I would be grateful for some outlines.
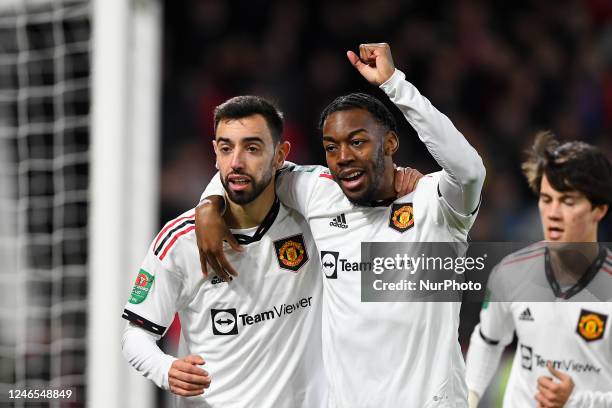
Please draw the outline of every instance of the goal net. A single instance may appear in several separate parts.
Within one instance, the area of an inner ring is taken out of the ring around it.
[[[145,384],[135,383],[127,365],[120,363],[121,310],[137,260],[142,257],[155,228],[155,170],[148,171],[149,181],[121,163],[130,162],[131,145],[144,142],[152,146],[144,154],[144,160],[152,159],[146,169],[156,165],[156,127],[154,86],[142,82],[157,80],[155,70],[143,71],[142,77],[132,82],[145,91],[141,95],[127,84],[135,69],[131,62],[141,57],[141,64],[159,64],[149,58],[156,53],[138,54],[137,30],[143,26],[138,13],[152,3],[156,14],[160,12],[155,1],[77,0],[1,0],[0,5],[0,406],[4,406],[9,389],[72,389],[77,395],[68,403],[59,399],[35,402],[22,399],[12,401],[15,407],[49,406],[128,406],[128,401],[151,402],[143,393],[151,391]],[[112,15],[99,19],[95,11],[111,3],[139,3],[125,17],[123,24],[129,36],[114,41],[132,44],[123,61],[106,60],[109,66],[125,64],[123,95],[114,95],[94,90],[95,54],[94,29],[96,22],[110,32],[115,29]],[[108,190],[105,199],[124,211],[125,217],[92,223],[92,216],[99,217],[105,204],[98,205],[100,187],[111,183],[99,169],[110,164],[108,155],[101,154],[94,139],[103,133],[94,129],[93,105],[117,105],[119,99],[143,104],[129,116],[104,118],[110,122],[121,122],[122,133],[108,137],[126,141],[124,146],[117,143],[109,155],[114,156],[126,182]],[[108,268],[103,256],[92,252],[92,242],[98,242],[106,236],[100,225],[105,223],[110,231],[130,217],[135,207],[132,196],[121,193],[132,188],[128,183],[141,183],[133,194],[149,198],[136,220],[145,224],[141,232],[146,241],[133,233],[125,235],[133,245],[117,240],[127,253],[101,278],[99,271]],[[114,282],[113,297],[93,296],[102,279]],[[92,350],[93,339],[102,339],[109,345],[104,349]],[[146,131],[146,140],[129,137],[129,132]],[[117,317],[111,326],[98,315],[102,309],[108,318]],[[92,325],[92,321],[103,321],[104,327]],[[105,100],[93,102],[101,92]],[[114,365],[104,365],[108,361],[116,361]]]
[[[87,287],[87,247],[90,74],[90,5],[87,0],[66,2],[15,2],[0,7],[0,309],[0,382],[3,390],[71,387],[83,395],[85,383]],[[16,400],[15,406],[25,406],[26,402]]]

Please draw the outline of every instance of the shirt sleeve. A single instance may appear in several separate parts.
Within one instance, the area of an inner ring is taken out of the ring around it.
[[[416,131],[420,140],[425,144],[429,152],[443,169],[443,173],[439,180],[438,191],[441,196],[445,198],[441,204],[451,206],[450,216],[456,213],[464,215],[475,215],[480,202],[480,195],[486,172],[481,158],[476,151],[453,125],[449,118],[437,110],[428,99],[422,96],[416,88],[405,79],[405,75],[400,71],[396,69],[393,75],[384,83],[380,87],[400,110],[410,124]]]
[[[170,228],[164,228],[156,238],[149,249],[138,273],[123,312],[123,318],[156,336],[162,336],[172,322],[175,314],[180,308],[180,301],[184,287],[184,281],[180,267],[174,261],[174,257],[170,256],[163,250],[172,244],[167,241],[175,231]]]
[[[185,215],[168,222],[151,244],[137,274],[122,316],[128,321],[122,337],[122,352],[125,358],[134,369],[163,389],[169,389],[168,380],[168,371],[176,358],[163,352],[156,343],[165,333],[187,297],[187,286],[183,271],[179,246],[173,238],[190,227],[191,216]]]
[[[492,271],[487,284],[487,291],[480,314],[480,329],[481,337],[491,343],[499,343],[505,346],[512,341],[515,329],[514,322],[510,306],[513,303],[500,300],[509,298],[503,294],[504,286],[505,286],[501,280],[501,271],[499,265]]]
[[[217,172],[209,182],[201,196],[200,201],[201,201],[208,197],[213,196],[220,196],[224,197],[225,193],[225,190],[220,178],[220,172]]]
[[[123,355],[130,365],[146,378],[152,381],[159,387],[166,390],[169,390],[168,373],[172,363],[178,359],[170,355],[166,354],[157,346],[156,341],[159,337],[131,323],[128,322],[124,330],[121,344]]]
[[[500,343],[494,343],[483,337],[480,324],[478,324],[471,335],[469,347],[466,357],[466,382],[469,390],[474,392],[481,398],[495,373],[499,364],[505,346]]]
[[[290,162],[285,162],[284,166],[278,173],[276,179],[276,193],[279,198],[286,206],[295,210],[307,219],[312,209],[312,200],[317,188],[317,184],[321,178],[326,178],[331,179],[332,177],[328,169],[322,166],[314,165],[301,166]]]
[[[487,290],[487,294],[480,315],[480,322],[475,328],[471,336],[469,348],[466,357],[466,381],[469,389],[482,396],[496,371],[503,351],[508,344],[512,341],[515,328],[510,308],[510,302],[498,302],[494,293],[495,285],[490,284]],[[494,282],[495,270],[491,276]]]

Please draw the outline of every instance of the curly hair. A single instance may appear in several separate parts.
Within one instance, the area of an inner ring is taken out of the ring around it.
[[[389,130],[395,132],[397,131],[397,125],[392,113],[388,110],[386,106],[376,98],[370,95],[363,93],[351,93],[351,94],[340,96],[330,103],[323,111],[320,117],[318,127],[321,132],[325,121],[331,114],[338,111],[342,111],[354,109],[363,109],[369,112],[375,119],[379,123],[384,126]]]

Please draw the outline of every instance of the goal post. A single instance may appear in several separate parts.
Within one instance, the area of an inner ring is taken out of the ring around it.
[[[0,258],[0,403],[3,407],[10,390],[74,388],[78,406],[98,407],[155,406],[155,388],[122,359],[120,344],[124,323],[121,314],[137,269],[157,228],[159,169],[159,141],[161,0],[1,0],[0,5]],[[53,408],[66,404],[58,399],[46,403]],[[16,408],[29,405],[24,399],[13,401]]]
[[[88,299],[88,314],[87,407],[132,406],[154,406],[154,385],[136,373],[121,356],[120,340],[125,323],[120,317],[138,267],[157,228],[159,172],[159,117],[160,95],[161,4],[159,0],[93,0],[92,25],[92,102],[91,191]]]

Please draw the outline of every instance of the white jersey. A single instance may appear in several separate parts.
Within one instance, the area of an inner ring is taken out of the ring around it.
[[[351,204],[336,183],[328,177],[327,169],[317,168],[311,173],[296,170],[280,177],[277,190],[280,197],[310,191],[309,205],[302,209],[310,225],[322,258],[324,277],[323,339],[325,368],[330,381],[332,400],[331,406],[344,407],[464,407],[467,393],[464,377],[464,362],[458,342],[458,331],[460,304],[451,302],[402,302],[366,303],[361,301],[361,242],[436,242],[465,241],[467,232],[475,217],[456,214],[437,192],[439,172],[422,178],[415,191],[388,206],[362,207]],[[402,224],[398,220],[397,211],[408,214],[409,219]]]
[[[194,228],[194,210],[189,211],[166,225],[154,241],[143,263],[129,301],[125,307],[124,318],[155,335],[163,335],[177,311],[181,322],[181,356],[191,354],[200,355],[206,362],[205,367],[212,379],[210,387],[202,396],[176,399],[180,407],[249,407],[322,408],[327,402],[327,383],[323,372],[321,348],[321,309],[322,287],[318,254],[308,227],[303,218],[276,201],[266,220],[256,231],[233,231],[244,247],[244,253],[229,251],[227,256],[240,275],[228,284],[214,275],[205,279],[201,273]]]
[[[489,379],[483,381],[481,363],[485,368],[488,363],[477,361],[479,354],[470,355],[473,342],[477,351],[484,344],[501,349],[511,341],[516,330],[518,342],[513,364],[504,399],[504,408],[522,408],[536,405],[537,379],[541,376],[552,376],[547,368],[547,363],[572,377],[575,387],[566,407],[612,407],[612,335],[610,327],[612,311],[612,253],[603,248],[582,279],[572,287],[564,288],[556,282],[549,263],[549,254],[545,245],[537,244],[506,257],[496,268],[489,279],[490,300],[484,303],[480,316],[480,322],[473,333],[468,358],[467,376],[469,388],[482,395]],[[552,301],[520,301],[522,294],[514,292],[518,281],[522,285],[546,287]],[[600,297],[602,290],[608,294],[604,302],[587,301]]]
[[[327,169],[320,166],[290,167],[277,177],[277,195],[287,206],[297,209],[307,219],[318,247],[323,264],[324,288],[323,313],[323,333],[324,365],[330,384],[330,407],[352,408],[449,407],[467,407],[467,390],[464,377],[465,367],[458,341],[460,303],[424,303],[366,303],[361,301],[361,242],[436,242],[465,242],[476,213],[462,215],[454,211],[440,191],[454,193],[463,189],[475,191],[476,199],[469,200],[460,194],[455,195],[469,203],[471,212],[477,206],[485,171],[480,157],[446,117],[439,112],[397,71],[381,88],[400,109],[444,170],[422,178],[414,192],[392,203],[369,207],[353,205],[346,197]],[[216,176],[202,196],[223,195],[223,186]]]
[[[330,407],[390,408],[401,407],[466,407],[465,365],[458,341],[460,303],[454,302],[387,302],[367,303],[361,301],[361,242],[436,242],[465,241],[467,232],[474,219],[474,215],[464,216],[456,213],[437,192],[439,173],[428,175],[420,180],[415,191],[389,205],[367,207],[352,205],[326,169],[318,165],[288,169],[277,178],[277,193],[280,199],[299,208],[308,221],[319,250],[323,266],[324,286],[323,319],[323,351],[325,370],[330,383]],[[397,211],[405,211],[409,215],[403,224],[394,223]]]

